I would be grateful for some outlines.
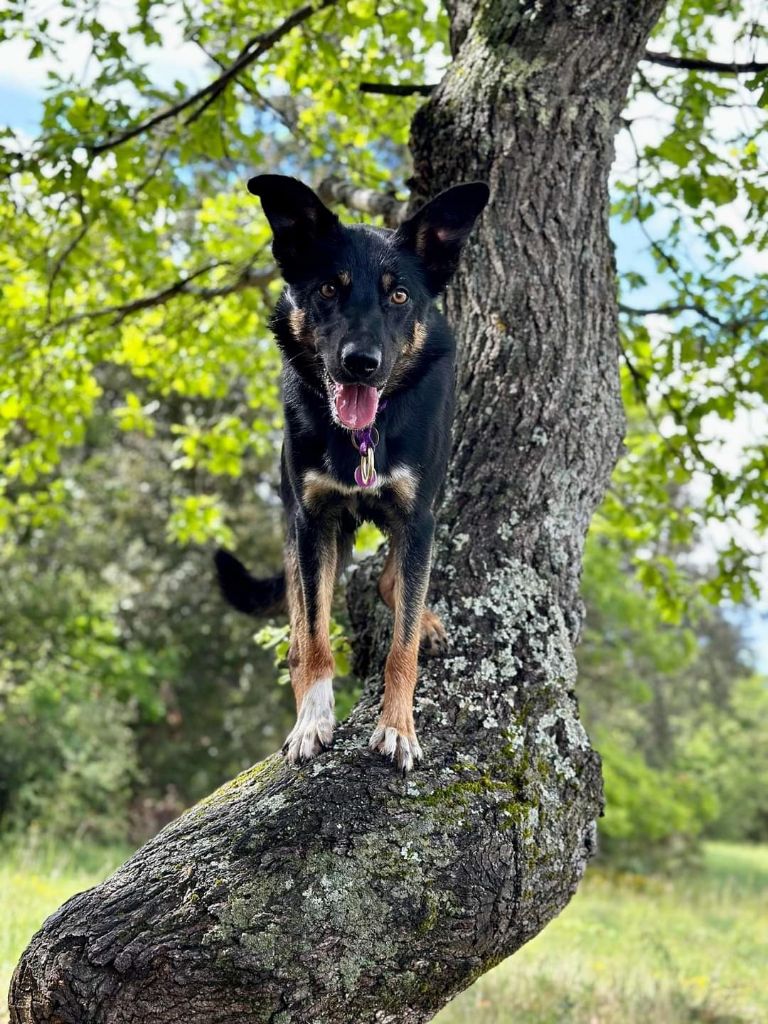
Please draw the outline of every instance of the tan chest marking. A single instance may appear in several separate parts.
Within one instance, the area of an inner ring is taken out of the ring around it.
[[[329,474],[310,469],[304,474],[302,482],[302,499],[305,505],[310,507],[317,504],[320,500],[333,494],[349,497],[358,497],[364,494],[380,494],[383,489],[390,489],[394,491],[397,502],[407,511],[412,510],[415,500],[418,481],[413,471],[409,467],[397,466],[388,474],[380,474],[375,485],[366,489],[361,488],[354,484],[342,483]]]

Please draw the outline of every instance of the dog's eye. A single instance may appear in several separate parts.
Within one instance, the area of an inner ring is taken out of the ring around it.
[[[338,290],[337,285],[331,281],[325,281],[319,288],[320,293],[324,298],[329,299],[336,297]]]
[[[409,294],[405,288],[399,287],[392,292],[390,297],[390,301],[395,304],[405,304],[409,298]]]

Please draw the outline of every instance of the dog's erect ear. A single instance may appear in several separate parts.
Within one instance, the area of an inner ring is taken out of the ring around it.
[[[247,184],[249,192],[259,197],[273,233],[273,243],[272,250],[286,280],[290,280],[306,263],[317,243],[329,238],[340,228],[339,218],[327,208],[310,188],[294,177],[267,174],[250,178]]]
[[[488,201],[490,188],[483,182],[473,182],[455,186],[439,194],[399,227],[394,238],[395,245],[414,252],[422,262],[426,273],[428,287],[437,296],[456,270],[461,250],[476,220]]]

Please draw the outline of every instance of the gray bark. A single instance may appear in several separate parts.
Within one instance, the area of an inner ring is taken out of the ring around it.
[[[594,845],[594,824],[602,802],[599,765],[577,716],[573,649],[582,621],[578,588],[584,533],[619,452],[623,424],[617,377],[614,274],[607,230],[607,184],[613,133],[632,71],[663,0],[539,0],[532,2],[450,0],[454,65],[413,124],[416,194],[423,198],[455,181],[486,178],[493,198],[470,244],[446,305],[460,340],[459,401],[453,458],[436,551],[433,600],[450,633],[450,653],[422,666],[416,709],[426,764],[405,780],[365,747],[375,716],[390,623],[366,567],[355,573],[349,592],[359,669],[366,680],[365,695],[329,752],[296,771],[276,756],[249,770],[167,827],[102,885],[67,902],[31,941],[12,982],[11,1021],[171,1024],[424,1022],[479,975],[524,944],[561,910],[575,890]]]

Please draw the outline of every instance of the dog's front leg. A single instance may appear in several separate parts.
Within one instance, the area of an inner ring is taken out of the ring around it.
[[[295,528],[287,548],[285,561],[287,593],[291,632],[289,666],[297,710],[297,721],[283,748],[288,760],[294,763],[310,759],[331,743],[335,721],[333,688],[334,660],[330,644],[330,616],[336,572],[337,546],[335,532],[325,524],[299,510],[296,515]]]
[[[370,747],[392,758],[402,771],[409,771],[423,755],[416,735],[413,714],[413,698],[416,682],[422,619],[429,579],[431,551],[434,531],[434,521],[431,513],[424,513],[405,522],[390,540],[394,584],[392,591],[394,610],[393,642],[385,665],[385,685],[381,716],[370,740]]]

